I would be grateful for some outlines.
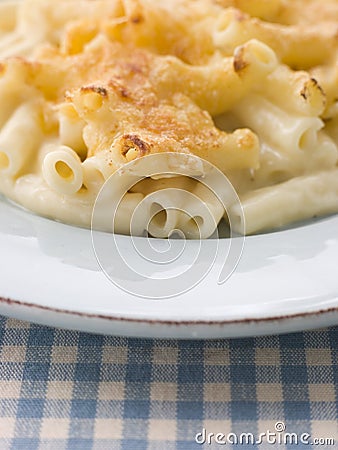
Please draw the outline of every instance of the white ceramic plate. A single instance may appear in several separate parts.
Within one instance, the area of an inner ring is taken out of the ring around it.
[[[184,294],[168,299],[155,300],[139,298],[124,292],[114,285],[102,272],[94,254],[90,231],[69,226],[36,216],[18,208],[0,197],[0,247],[1,251],[0,314],[49,325],[94,332],[130,336],[188,338],[234,337],[287,332],[338,324],[338,215],[288,230],[246,238],[242,257],[233,275],[222,285],[216,284],[223,263],[218,260],[202,282]],[[128,242],[129,237],[118,237],[122,242]]]

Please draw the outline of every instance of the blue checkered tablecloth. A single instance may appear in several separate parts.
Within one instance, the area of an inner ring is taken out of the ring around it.
[[[95,335],[35,325],[11,319],[0,318],[0,449],[36,449],[161,450],[213,448],[241,448],[264,449],[314,448],[331,449],[338,448],[338,369],[338,327],[334,328],[287,335],[227,340],[184,341],[125,338]],[[267,431],[274,432],[281,441],[274,444],[267,442],[265,438],[259,444],[259,434]],[[286,432],[308,437],[303,441],[285,441]],[[255,437],[255,444],[240,437],[244,432]],[[276,427],[286,427],[277,433]]]

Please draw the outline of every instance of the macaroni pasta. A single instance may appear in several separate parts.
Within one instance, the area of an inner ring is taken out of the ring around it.
[[[240,197],[248,234],[269,230],[311,217],[338,212],[338,2],[334,0],[174,0],[159,3],[152,0],[22,0],[5,0],[0,3],[0,191],[19,204],[42,215],[89,228],[94,203],[105,181],[116,171],[135,159],[158,153],[196,155],[212,163],[230,179]],[[128,234],[133,213],[138,214],[137,227],[131,231],[141,235],[145,229],[154,237],[166,237],[176,228],[190,238],[211,236],[221,219],[227,215],[219,199],[195,178],[202,169],[187,164],[186,175],[146,178],[125,193],[117,210],[114,232]],[[238,220],[236,227],[240,231],[244,226],[236,205],[229,208]],[[175,188],[187,192],[190,196],[177,196]]]

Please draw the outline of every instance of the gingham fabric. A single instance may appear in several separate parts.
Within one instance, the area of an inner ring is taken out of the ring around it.
[[[310,443],[280,444],[242,442],[241,448],[264,449],[315,448],[338,449],[338,408],[337,395],[338,379],[337,360],[338,328],[285,335],[247,339],[192,341],[134,339],[95,335],[40,326],[2,317],[0,321],[0,449],[36,449],[161,450],[213,448],[232,448],[241,445],[221,444],[211,439],[203,444],[203,429],[208,433],[238,434],[249,433],[256,435],[284,424],[286,432],[312,436]],[[312,442],[320,442],[310,448]]]

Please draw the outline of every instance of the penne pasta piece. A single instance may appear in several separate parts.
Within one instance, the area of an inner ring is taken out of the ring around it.
[[[303,71],[294,72],[286,66],[279,66],[276,70],[267,77],[262,94],[272,102],[292,114],[297,114],[316,117],[322,115],[326,106],[327,100],[327,91],[323,89],[319,82],[308,73]],[[287,97],[287,103],[285,100]]]
[[[58,193],[68,195],[74,194],[79,191],[83,183],[83,173],[81,165],[81,161],[77,154],[70,148],[63,145],[57,149],[49,152],[44,159],[42,169],[43,176],[47,184]]]
[[[263,42],[271,47],[282,61],[294,68],[301,69],[307,69],[322,64],[326,64],[332,57],[336,47],[336,34],[337,28],[335,23],[328,24],[324,28],[320,25],[312,24],[312,26],[307,28],[300,26],[285,26],[278,24],[265,22],[251,17],[236,9],[229,8],[224,10],[222,14],[219,15],[213,36],[215,46],[227,55],[231,54],[236,47],[245,43],[250,39],[256,39]]]
[[[284,226],[290,223],[307,219],[322,215],[332,214],[338,212],[338,169],[334,170],[298,177],[281,184],[263,188],[246,194],[241,197],[241,203],[244,213],[246,232],[248,234],[271,230],[280,227]],[[235,205],[232,210],[233,215],[238,215],[237,222],[235,222],[235,229],[240,229],[242,222],[238,205]]]
[[[237,129],[234,133],[228,134],[224,136],[224,142],[222,146],[216,146],[211,151],[206,148],[200,148],[196,147],[194,154],[204,159],[208,160],[223,172],[226,173],[230,170],[233,170],[247,168],[257,168],[259,164],[257,156],[259,152],[259,142],[256,134],[254,134],[250,129]]]
[[[12,115],[0,132],[0,173],[4,176],[15,177],[24,171],[29,171],[32,158],[34,161],[34,155],[40,145],[43,138],[42,127],[42,120],[41,107],[39,102],[29,102],[21,105]]]
[[[267,45],[260,41],[255,39],[251,39],[241,46],[235,48],[234,53],[234,68],[237,74],[251,81],[253,88],[255,83],[261,80],[276,69],[278,65],[278,60],[274,51]]]
[[[206,239],[213,235],[217,228],[217,226],[224,214],[224,208],[222,204],[215,193],[202,183],[198,183],[192,194],[185,199],[184,207],[180,213],[177,228],[182,231],[187,238],[192,239]]]
[[[93,189],[97,192],[102,186],[105,181],[111,176],[115,169],[109,165],[109,160],[110,156],[109,152],[101,152],[94,156],[88,158],[82,163],[83,177],[83,182],[85,186],[89,189]]]
[[[184,202],[182,197],[188,193],[192,192],[197,182],[195,179],[184,176],[173,176],[163,177],[162,173],[159,178],[154,179],[150,178],[145,178],[134,185],[130,190],[131,193],[141,193],[144,198],[142,203],[135,213],[133,219],[132,234],[141,235],[143,231],[147,231],[151,236],[164,238],[169,236],[173,230],[179,228],[178,223],[181,210],[184,208]]]
[[[61,144],[72,148],[79,156],[81,160],[85,159],[87,155],[87,149],[83,139],[83,131],[85,123],[78,115],[73,105],[69,103],[65,103],[60,105],[58,113],[59,117],[59,130],[60,142]]]
[[[23,99],[33,97],[29,95],[33,90],[26,87],[26,83],[27,71],[21,61],[14,59],[10,59],[0,63],[0,96],[1,100],[0,115],[0,128],[2,128],[14,112],[22,102]]]
[[[324,127],[324,122],[317,117],[299,116],[289,114],[261,96],[255,95],[246,97],[235,109],[234,112],[241,122],[246,124],[257,133],[262,140],[273,147],[281,150],[287,153],[296,153],[299,151],[306,151],[316,146],[318,137],[318,131]]]
[[[331,65],[325,65],[313,68],[311,71],[311,75],[317,79],[324,91],[327,99],[326,104],[326,109],[323,115],[324,119],[329,119],[335,117],[338,113],[338,61],[335,61],[335,63]]]
[[[130,235],[141,236],[146,229],[147,221],[147,216],[142,215],[142,220],[138,221],[132,220],[135,210],[144,198],[143,194],[137,193],[126,193],[121,200],[116,211],[113,223],[113,228],[105,231],[112,231],[117,234]],[[101,225],[101,229],[103,229],[104,222]],[[105,215],[103,211],[103,216]]]
[[[135,234],[140,223],[144,223],[142,231],[147,231],[152,237],[163,238],[167,238],[177,227],[180,200],[179,196],[182,195],[177,188],[166,188],[149,194],[145,197],[142,206],[135,212],[135,216],[133,218],[133,223],[137,224],[135,229],[135,225],[131,227],[131,234]]]

